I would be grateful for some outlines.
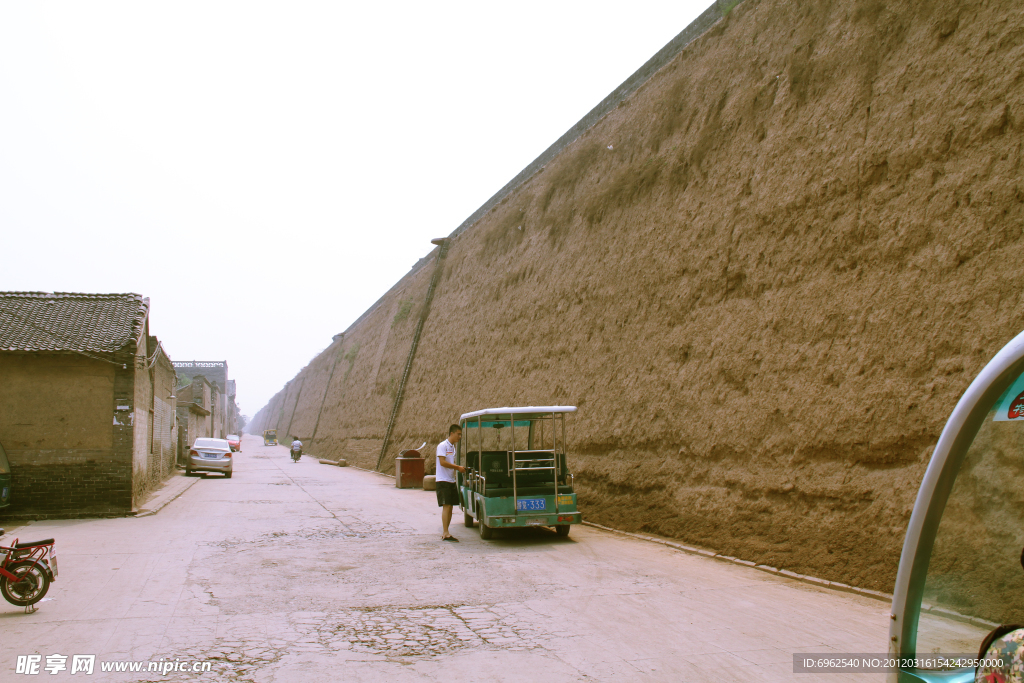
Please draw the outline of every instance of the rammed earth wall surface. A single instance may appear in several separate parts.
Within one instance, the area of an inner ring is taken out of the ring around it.
[[[478,221],[452,238],[382,469],[402,449],[443,440],[446,426],[464,412],[488,406],[569,403],[581,408],[571,423],[570,443],[584,517],[610,526],[671,536],[749,560],[875,589],[891,591],[906,523],[932,447],[957,399],[986,361],[1024,326],[1024,180],[1020,174],[1024,139],[1024,14],[1015,0],[913,2],[746,0]],[[262,410],[252,426],[306,431],[323,408],[312,452],[374,467],[438,250],[427,264],[411,273]]]

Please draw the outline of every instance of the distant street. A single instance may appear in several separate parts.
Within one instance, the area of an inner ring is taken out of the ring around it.
[[[451,530],[461,543],[441,543],[439,515],[433,492],[395,489],[393,479],[360,470],[322,465],[310,456],[293,465],[284,446],[264,448],[260,439],[246,435],[231,480],[212,475],[197,482],[157,514],[140,518],[38,522],[14,531],[23,541],[55,535],[61,574],[37,613],[31,615],[0,601],[0,680],[227,681],[326,683],[340,681],[777,681],[814,679],[792,674],[793,652],[885,652],[889,609],[883,602],[824,589],[585,526],[574,527],[568,540],[542,528],[503,532],[494,541],[482,542],[476,529],[464,529],[458,510]],[[102,672],[102,662],[211,662],[204,673]],[[18,655],[67,656],[67,670],[15,676]],[[72,654],[96,654],[94,674],[70,674]],[[829,682],[885,680],[881,674],[828,675]]]

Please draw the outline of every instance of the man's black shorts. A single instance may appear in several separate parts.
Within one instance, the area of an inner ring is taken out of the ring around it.
[[[458,491],[455,483],[443,481],[436,481],[436,494],[439,507],[447,505],[458,506],[460,503]]]

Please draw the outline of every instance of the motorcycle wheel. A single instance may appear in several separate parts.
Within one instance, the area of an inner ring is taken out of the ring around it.
[[[23,607],[31,605],[42,599],[46,594],[50,585],[50,581],[44,568],[40,565],[31,561],[22,561],[9,564],[6,569],[20,578],[15,582],[4,576],[0,576],[0,592],[6,601],[14,605]]]

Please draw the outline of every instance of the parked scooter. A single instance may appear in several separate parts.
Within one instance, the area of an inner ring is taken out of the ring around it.
[[[291,445],[291,455],[293,462],[297,462],[301,456],[302,452],[302,443],[298,439],[294,439]]]
[[[50,583],[56,579],[58,572],[54,546],[56,541],[52,538],[39,541],[19,543],[17,538],[10,547],[0,545],[0,553],[4,553],[0,565],[0,594],[11,604],[26,608],[26,612],[35,612],[35,606],[47,593]],[[0,529],[0,537],[5,532]]]

